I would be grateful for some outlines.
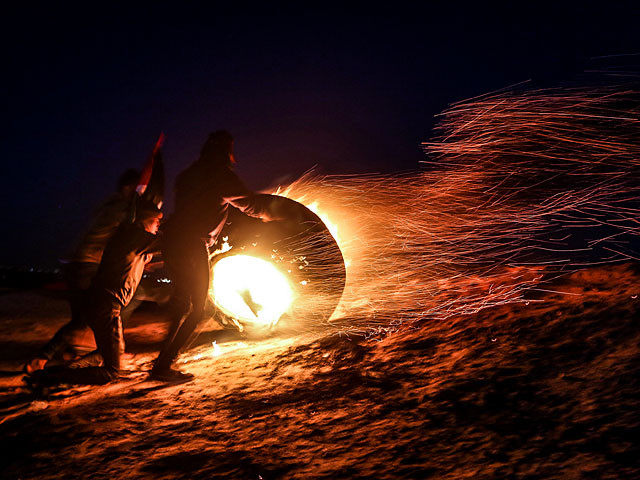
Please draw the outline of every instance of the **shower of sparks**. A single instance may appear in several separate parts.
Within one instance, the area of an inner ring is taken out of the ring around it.
[[[338,241],[347,265],[347,282],[342,301],[329,322],[341,332],[366,335],[385,332],[400,324],[418,320],[440,320],[456,314],[473,313],[490,306],[526,301],[527,292],[541,287],[540,283],[551,272],[566,271],[590,264],[637,259],[640,224],[640,96],[637,89],[600,87],[586,88],[513,91],[481,97],[453,105],[441,115],[436,138],[422,145],[427,155],[422,171],[394,175],[324,176],[308,174],[277,193],[309,206],[325,221]]]

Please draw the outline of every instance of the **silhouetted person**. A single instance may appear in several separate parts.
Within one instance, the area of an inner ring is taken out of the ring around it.
[[[61,328],[33,359],[24,366],[25,373],[30,375],[35,371],[44,368],[47,362],[64,349],[69,347],[73,339],[88,328],[84,318],[81,314],[84,298],[100,264],[106,244],[116,231],[121,223],[131,215],[132,209],[132,202],[141,173],[135,169],[128,169],[119,178],[117,185],[117,191],[98,207],[88,229],[63,268],[64,274],[68,287],[68,296],[71,312],[71,320]],[[125,317],[131,312],[125,312]]]
[[[108,242],[103,254],[100,265],[88,291],[84,295],[81,308],[83,320],[93,331],[98,351],[104,360],[102,366],[81,368],[53,367],[34,372],[28,380],[33,386],[48,386],[62,383],[75,384],[104,384],[119,378],[124,345],[121,310],[129,304],[141,279],[145,266],[151,259],[158,246],[156,235],[162,215],[156,205],[141,198],[137,203],[135,223],[123,222]]]
[[[149,175],[140,180],[139,188],[140,196],[136,195],[130,211],[130,217],[122,222],[107,243],[104,249],[98,269],[88,290],[83,294],[79,304],[79,316],[93,331],[98,351],[103,361],[102,366],[82,368],[56,367],[35,371],[25,380],[34,387],[52,385],[61,383],[82,384],[104,384],[119,377],[124,346],[121,312],[131,301],[142,277],[145,266],[151,259],[159,244],[156,235],[159,228],[164,190],[164,169],[160,153],[161,137],[145,169]]]
[[[232,170],[235,160],[233,154],[233,138],[228,132],[220,130],[209,135],[198,159],[178,176],[175,186],[175,211],[163,226],[163,257],[165,266],[174,286],[174,296],[170,305],[170,330],[151,372],[151,378],[163,381],[188,381],[193,375],[170,368],[181,349],[187,342],[203,317],[210,281],[210,274],[208,246],[213,245],[221,231],[227,218],[229,206],[233,206],[248,215],[270,220],[267,208],[252,192],[248,190]]]

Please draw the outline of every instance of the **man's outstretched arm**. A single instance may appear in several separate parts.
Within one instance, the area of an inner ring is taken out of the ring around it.
[[[278,220],[273,215],[270,208],[270,202],[266,196],[257,195],[248,189],[237,176],[232,171],[223,198],[224,201],[247,215],[267,221]]]

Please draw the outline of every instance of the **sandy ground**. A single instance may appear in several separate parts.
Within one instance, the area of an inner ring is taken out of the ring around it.
[[[637,441],[640,423],[640,328],[640,269],[637,263],[587,269],[556,281],[529,303],[490,308],[475,314],[404,326],[391,335],[367,339],[327,333],[249,340],[210,327],[203,330],[196,347],[183,356],[184,368],[198,376],[192,383],[172,386],[146,381],[146,374],[165,328],[160,312],[153,309],[134,315],[126,332],[128,349],[132,354],[127,380],[103,387],[70,389],[27,402],[20,389],[20,365],[64,323],[68,307],[58,296],[41,292],[7,291],[0,296],[1,478],[236,478],[240,479],[311,478],[416,478],[457,479],[461,478],[620,479],[640,478],[640,452]]]

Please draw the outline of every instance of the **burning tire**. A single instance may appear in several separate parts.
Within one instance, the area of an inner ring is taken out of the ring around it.
[[[224,246],[215,252],[211,262],[213,279],[209,295],[217,308],[216,318],[223,326],[252,331],[271,328],[280,322],[288,322],[292,328],[304,328],[328,320],[337,307],[345,287],[346,277],[345,263],[340,248],[325,224],[317,215],[302,204],[288,198],[272,195],[260,195],[261,199],[269,204],[271,215],[279,220],[264,222],[235,212],[231,214],[227,225],[219,237]]]

